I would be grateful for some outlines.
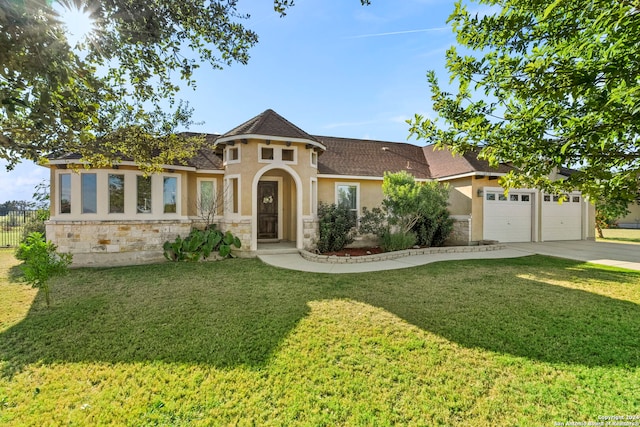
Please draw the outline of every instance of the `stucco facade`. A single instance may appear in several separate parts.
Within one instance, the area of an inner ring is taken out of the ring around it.
[[[497,183],[505,169],[494,171],[485,165],[409,144],[327,137],[311,136],[269,109],[223,135],[208,135],[207,152],[186,165],[167,165],[162,172],[146,176],[131,162],[123,162],[109,169],[86,168],[78,157],[68,156],[51,160],[51,218],[47,225],[47,235],[63,251],[73,253],[76,265],[111,265],[140,263],[162,260],[162,242],[188,234],[192,227],[203,227],[209,222],[240,237],[242,248],[234,253],[243,256],[253,256],[262,242],[291,241],[297,249],[313,250],[318,230],[318,203],[346,203],[359,216],[364,208],[372,209],[381,205],[383,199],[382,186],[384,172],[408,171],[420,181],[437,180],[450,186],[449,210],[454,220],[454,231],[447,243],[454,245],[470,245],[485,240],[498,217],[505,211],[497,201],[503,199],[521,209],[530,206],[528,240],[539,241],[548,238],[553,227],[552,220],[564,221],[568,216],[548,215],[552,210],[544,201],[550,199],[537,190],[520,189],[507,201]],[[581,226],[580,235],[574,233],[570,238],[593,239],[594,207],[575,193],[567,206]]]

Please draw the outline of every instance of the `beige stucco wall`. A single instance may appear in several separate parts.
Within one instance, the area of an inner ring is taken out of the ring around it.
[[[382,186],[382,178],[374,180],[368,179],[347,177],[341,178],[325,178],[321,176],[318,180],[318,201],[323,203],[332,204],[337,202],[337,195],[336,187],[338,184],[351,185],[357,185],[359,188],[359,213],[362,213],[362,208],[365,207],[369,209],[380,207],[383,199]]]
[[[617,222],[619,226],[623,227],[627,227],[640,228],[640,203],[629,204],[628,208],[630,212],[625,216],[620,218]]]
[[[473,189],[472,177],[468,177],[448,182],[450,187],[449,198],[449,204],[448,208],[452,216],[453,215],[470,215],[472,208],[472,197],[471,197]]]
[[[252,216],[253,190],[253,185],[257,175],[272,174],[274,170],[279,170],[279,176],[292,176],[292,172],[299,177],[302,187],[302,216],[310,215],[310,181],[317,176],[317,168],[311,166],[310,157],[311,150],[306,148],[303,143],[293,143],[288,145],[284,142],[273,141],[268,146],[264,140],[250,139],[245,144],[239,141],[233,146],[240,150],[238,162],[226,162],[225,175],[241,175],[240,189],[241,199],[240,216]],[[295,163],[278,160],[278,153],[283,149],[296,149]],[[259,157],[260,147],[274,148],[275,159],[271,161],[261,161]],[[295,180],[291,179],[287,185],[293,187],[296,193]],[[289,194],[288,188],[285,194]]]

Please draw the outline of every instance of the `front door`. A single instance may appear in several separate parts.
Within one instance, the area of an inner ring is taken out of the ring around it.
[[[258,186],[258,239],[278,239],[278,181],[259,181]]]

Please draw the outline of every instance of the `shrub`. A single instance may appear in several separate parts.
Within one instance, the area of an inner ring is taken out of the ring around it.
[[[240,239],[228,231],[225,234],[213,225],[204,230],[193,229],[187,237],[183,239],[178,235],[174,242],[166,241],[163,246],[165,258],[171,261],[191,261],[193,262],[208,258],[212,252],[217,252],[221,257],[225,258],[231,256],[231,245],[239,249],[241,245]]]
[[[389,228],[387,216],[388,216],[387,212],[382,208],[377,207],[370,210],[364,206],[362,209],[362,214],[360,218],[360,223],[358,229],[358,233],[362,235],[374,235],[381,238],[385,232],[388,232]]]
[[[452,231],[453,229],[453,219],[451,218],[446,210],[441,210],[440,212],[434,213],[432,217],[422,217],[414,226],[412,230],[416,235],[416,243],[421,246],[425,246],[429,247],[434,246],[442,246]]]
[[[402,250],[408,249],[416,244],[416,235],[412,232],[385,232],[382,236],[381,241],[381,245],[382,249],[386,252]]]
[[[43,234],[37,232],[33,232],[26,237],[25,242],[21,243],[16,251],[16,258],[25,262],[21,266],[25,280],[34,287],[40,288],[44,291],[47,307],[50,307],[50,300],[49,279],[54,276],[64,274],[68,271],[68,267],[72,261],[72,254],[60,254],[56,252],[57,248],[52,242],[45,241]]]
[[[36,232],[41,233],[46,241],[46,231],[45,222],[49,219],[50,215],[50,211],[47,209],[38,209],[33,216],[28,219],[23,228],[23,237],[22,241],[24,242],[31,233]]]
[[[347,207],[334,204],[330,204],[320,203],[318,211],[319,221],[319,239],[317,243],[317,249],[321,252],[331,252],[340,250],[348,244],[353,242],[355,237],[356,229],[355,229],[357,221],[352,212]]]

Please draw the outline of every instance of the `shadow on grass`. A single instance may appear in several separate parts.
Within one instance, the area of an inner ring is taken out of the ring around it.
[[[236,260],[219,263],[167,264],[139,267],[76,270],[66,277],[52,282],[52,309],[46,309],[40,294],[24,320],[0,335],[0,359],[7,361],[4,375],[10,375],[27,364],[38,362],[134,362],[157,361],[207,364],[222,368],[241,366],[259,367],[265,365],[284,339],[309,312],[308,301],[347,298],[380,307],[427,331],[437,334],[460,345],[547,362],[596,366],[640,366],[640,305],[546,283],[546,279],[587,281],[595,278],[613,284],[628,283],[638,290],[640,274],[593,269],[572,261],[534,256],[515,260],[493,260],[441,263],[403,270],[351,275],[321,275],[275,269],[256,260]]]

